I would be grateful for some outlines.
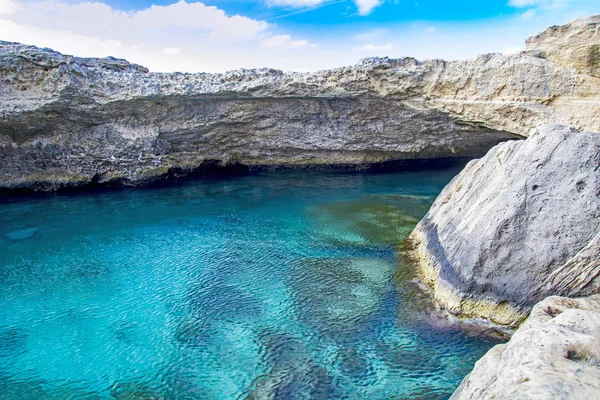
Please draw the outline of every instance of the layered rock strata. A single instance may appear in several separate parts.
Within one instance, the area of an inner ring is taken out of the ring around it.
[[[463,317],[482,317],[501,325],[515,326],[526,317],[533,305],[549,295],[584,296],[600,292],[600,163],[600,133],[581,132],[560,126],[544,126],[524,141],[512,141],[496,146],[483,158],[471,162],[440,194],[429,211],[410,236],[423,278],[433,287],[436,301],[451,313]]]
[[[488,54],[467,61],[366,59],[356,66],[312,73],[285,73],[273,70],[241,70],[220,74],[150,73],[143,67],[115,59],[83,59],[20,44],[0,42],[0,188],[54,189],[61,186],[116,182],[135,184],[177,171],[190,171],[205,165],[288,166],[365,164],[396,160],[480,156],[497,143],[525,134],[540,123],[554,122],[590,130],[600,130],[600,78],[553,61],[550,42],[545,45],[545,54],[538,50],[512,55]],[[559,32],[565,43],[584,39],[599,23],[593,18],[574,22]]]
[[[533,55],[539,56],[547,59],[555,63],[566,66],[590,75],[600,78],[600,16],[594,16],[586,18],[578,19],[569,24],[561,26],[554,26],[550,27],[541,33],[528,39],[526,43],[528,52]]]
[[[572,299],[556,296],[548,297],[534,307],[529,318],[506,344],[496,345],[477,362],[473,370],[463,381],[451,398],[452,400],[523,399],[596,399],[600,391],[600,294],[586,298]]]

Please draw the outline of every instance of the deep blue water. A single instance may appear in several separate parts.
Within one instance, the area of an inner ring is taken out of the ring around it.
[[[269,173],[247,176],[189,181],[179,186],[11,199],[0,204],[0,399],[88,398],[159,399],[355,399],[447,398],[481,355],[496,343],[435,324],[427,311],[428,302],[418,295],[396,253],[396,245],[408,234],[446,183],[457,173],[458,167],[435,170],[383,174],[306,172]]]

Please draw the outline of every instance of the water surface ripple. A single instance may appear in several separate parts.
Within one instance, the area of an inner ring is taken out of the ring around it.
[[[0,395],[1,399],[361,399],[445,399],[493,342],[432,324],[413,287],[402,275],[394,247],[408,234],[458,168],[397,173],[271,173],[229,178],[194,180],[178,186],[4,200],[0,207]]]

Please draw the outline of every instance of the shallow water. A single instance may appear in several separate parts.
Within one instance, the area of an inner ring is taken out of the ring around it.
[[[250,176],[196,180],[172,187],[5,200],[0,206],[0,398],[235,399],[330,399],[447,398],[481,355],[495,343],[434,324],[396,257],[395,246],[408,234],[446,183],[457,173],[459,167],[434,170],[382,174],[352,173],[268,173]]]

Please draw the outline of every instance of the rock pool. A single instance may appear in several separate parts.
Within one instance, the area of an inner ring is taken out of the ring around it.
[[[192,180],[168,187],[4,199],[0,205],[0,391],[2,398],[235,399],[447,399],[476,362],[495,342],[432,323],[423,297],[418,295],[396,253],[399,242],[406,237],[447,182],[460,170],[461,165],[442,168],[389,173],[284,172]]]

